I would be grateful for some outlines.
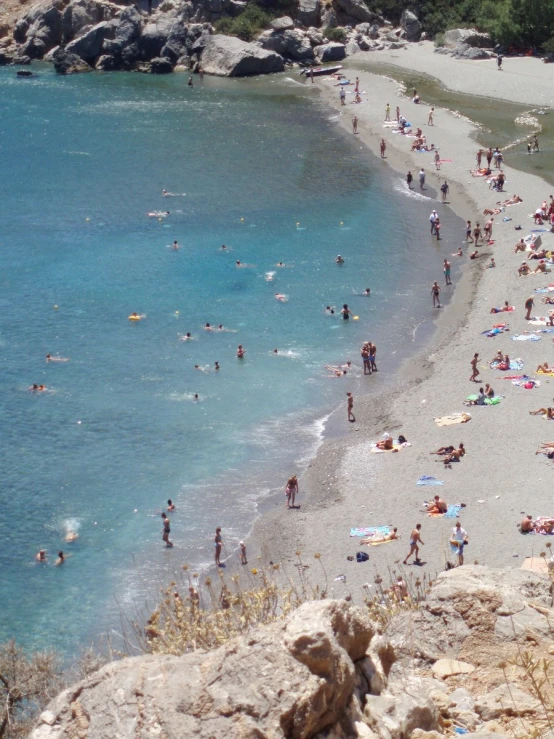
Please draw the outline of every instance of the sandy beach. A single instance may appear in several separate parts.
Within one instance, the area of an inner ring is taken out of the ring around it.
[[[532,213],[550,194],[550,186],[537,177],[510,168],[509,151],[505,158],[506,182],[503,195],[490,189],[485,178],[473,178],[477,147],[472,137],[473,123],[437,108],[433,127],[427,125],[429,108],[402,96],[394,80],[359,71],[360,54],[351,78],[358,74],[364,103],[340,105],[338,87],[325,77],[315,81],[324,99],[338,113],[338,123],[352,135],[352,116],[359,117],[357,141],[379,155],[379,141],[384,136],[387,146],[384,166],[392,166],[403,179],[410,168],[418,192],[417,172],[423,165],[427,174],[427,186],[436,190],[446,177],[450,187],[448,205],[429,199],[428,210],[450,207],[463,218],[484,224],[483,210],[517,192],[525,202],[508,208],[494,219],[493,245],[480,247],[481,257],[471,262],[463,231],[458,236],[463,252],[463,276],[454,287],[444,287],[443,259],[460,259],[438,248],[436,267],[420,290],[429,293],[429,308],[432,312],[431,285],[437,279],[444,293],[455,291],[449,306],[437,314],[435,334],[430,345],[421,347],[420,354],[405,364],[392,391],[355,399],[356,424],[346,422],[346,401],[338,416],[345,436],[326,440],[300,481],[299,509],[287,511],[282,493],[256,525],[248,549],[252,559],[264,544],[275,561],[293,562],[298,549],[307,564],[319,552],[326,567],[330,591],[340,596],[346,589],[359,601],[364,583],[372,583],[376,574],[398,569],[409,550],[410,532],[417,522],[422,524],[421,567],[410,564],[403,570],[415,578],[425,572],[432,577],[454,558],[448,542],[454,518],[429,518],[422,503],[438,493],[449,504],[465,504],[458,517],[469,536],[465,563],[477,562],[493,567],[519,567],[526,556],[539,555],[551,537],[521,535],[516,527],[524,514],[553,515],[552,462],[534,453],[541,442],[554,440],[554,424],[528,412],[553,403],[554,378],[534,373],[538,364],[552,359],[552,334],[543,333],[538,341],[513,341],[512,336],[543,327],[526,322],[524,304],[533,291],[554,282],[554,274],[517,277],[523,254],[514,254],[514,244],[534,228]],[[545,105],[546,79],[554,75],[554,68],[532,59],[507,59],[503,73],[488,63],[455,60],[413,48],[381,55],[379,59],[428,73],[470,94],[496,94],[513,102]],[[448,162],[436,173],[432,153],[410,153],[412,140],[383,127],[386,102],[394,113],[396,105],[415,128],[419,126]],[[351,527],[397,526],[401,540],[368,548],[349,535]],[[396,453],[371,454],[370,442],[379,440],[384,432],[404,435],[412,445]],[[462,402],[487,382],[503,397],[499,405],[467,408]],[[446,469],[430,451],[462,441],[468,452],[460,463]],[[523,371],[494,371],[488,366],[497,350],[523,361]],[[387,356],[395,347],[378,346],[379,374],[364,378],[374,392],[387,370]],[[462,411],[471,413],[471,422],[439,428],[433,419]],[[528,391],[501,377],[525,374],[540,380],[540,387]],[[490,339],[482,332],[501,322],[509,322],[510,331]],[[479,355],[480,382],[470,382],[470,361],[476,351]],[[441,487],[415,486],[423,474],[445,481]],[[413,234],[413,247],[429,246],[430,232]],[[507,301],[517,310],[491,316],[490,309]],[[548,308],[536,294],[533,315],[545,315]],[[362,549],[370,558],[362,564],[346,559]],[[542,233],[543,247],[553,248],[554,234]],[[530,84],[539,63],[542,80],[535,87]],[[502,74],[502,89],[489,89]],[[497,268],[485,269],[492,255]],[[338,575],[346,575],[346,583],[333,581]]]

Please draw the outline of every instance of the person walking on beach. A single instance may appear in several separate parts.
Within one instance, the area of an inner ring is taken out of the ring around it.
[[[340,97],[341,105],[344,106],[345,104],[345,92],[344,87],[341,87],[339,95]]]
[[[481,163],[483,151],[480,148],[477,153],[477,169],[480,169],[481,167]]]
[[[390,122],[390,114],[391,110],[390,105],[389,103],[386,104],[385,115],[385,120],[386,122]]]
[[[440,232],[441,226],[440,219],[437,215],[437,217],[434,224],[435,230],[436,239],[440,241]]]
[[[464,547],[468,542],[468,536],[466,531],[462,528],[461,523],[457,521],[451,532],[450,543],[452,549],[456,552],[458,559],[458,566],[462,566],[464,563],[464,556],[463,558]]]
[[[434,124],[433,120],[435,109],[434,107],[431,107],[428,117],[428,125],[433,126]]]
[[[491,240],[492,236],[493,223],[494,219],[495,218],[491,218],[490,220],[485,223],[484,230],[484,236],[487,241]]]
[[[497,69],[500,71],[502,67],[503,57],[501,54],[498,54],[497,59]]]
[[[380,148],[381,158],[385,158],[386,147],[386,143],[384,138],[382,138],[380,144]]]
[[[220,558],[223,544],[222,540],[221,531],[221,527],[217,527],[214,539],[215,549],[215,562],[216,566],[221,567]]]
[[[352,125],[353,133],[356,134],[358,133],[357,128],[358,124],[358,120],[356,116],[354,116],[352,120]]]
[[[399,106],[396,106],[396,121],[399,122],[400,118],[400,110]]]
[[[407,565],[412,554],[415,554],[415,563],[418,564],[420,563],[419,554],[419,544],[424,545],[424,543],[421,539],[421,524],[418,523],[411,533],[409,542],[410,550],[402,564]]]
[[[489,147],[489,148],[486,153],[487,164],[489,169],[490,169],[490,167],[493,155],[492,147]]]
[[[287,500],[287,508],[295,508],[295,498],[298,493],[298,481],[296,475],[292,475],[288,480],[286,486],[285,493]]]
[[[475,246],[479,245],[478,240],[482,238],[482,234],[479,221],[477,222],[475,227],[473,231],[473,233],[475,241]]]
[[[413,180],[413,176],[411,172],[412,171],[408,171],[406,178],[407,183],[410,190],[412,189],[411,186]]]
[[[533,138],[533,151],[539,152],[539,144],[537,135],[534,135]]]
[[[529,296],[525,302],[525,308],[527,312],[525,316],[526,321],[527,320],[531,320],[531,312],[534,306],[534,300],[533,296]]]
[[[440,154],[438,150],[435,151],[434,161],[436,169],[436,170],[440,170],[440,166],[441,162],[440,158]]]
[[[425,173],[424,168],[421,168],[421,169],[418,176],[419,178],[420,190],[424,190],[425,178]]]
[[[355,422],[355,417],[353,413],[353,408],[354,400],[353,396],[351,392],[346,392],[347,398],[347,407],[348,421],[351,422]]]
[[[449,190],[449,186],[446,180],[445,180],[441,186],[442,200],[443,203],[445,203]]]
[[[433,210],[429,217],[430,225],[430,231],[431,235],[435,235],[435,223],[438,217],[437,211]]]
[[[474,240],[472,236],[472,226],[471,221],[468,220],[466,223],[466,243],[470,243],[468,242],[474,243]]]
[[[441,289],[436,280],[432,286],[431,290],[433,301],[433,307],[440,308],[442,307],[440,303],[440,293]]]
[[[469,379],[470,381],[477,382],[477,378],[480,373],[477,365],[479,360],[479,354],[475,353],[473,358],[470,363],[472,369],[472,373]]]
[[[445,277],[445,284],[447,285],[452,285],[450,273],[451,275],[451,266],[450,262],[446,259],[444,259],[444,264],[443,269]]]
[[[161,515],[163,523],[162,538],[168,548],[173,546],[173,542],[171,542],[169,538],[170,530],[170,521],[166,514],[162,513]]]
[[[359,79],[357,76],[355,79],[355,86],[354,91],[355,93],[359,93]]]

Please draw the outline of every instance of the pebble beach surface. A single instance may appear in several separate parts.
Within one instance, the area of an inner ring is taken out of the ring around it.
[[[540,328],[525,321],[524,302],[536,289],[554,282],[553,275],[516,276],[523,255],[514,253],[514,244],[535,227],[530,215],[550,194],[550,186],[538,177],[511,169],[509,155],[505,157],[506,186],[504,195],[489,189],[485,179],[470,176],[476,161],[475,125],[452,113],[436,108],[433,127],[427,125],[429,106],[413,104],[389,78],[358,71],[361,55],[357,55],[356,70],[349,77],[359,76],[364,103],[341,106],[336,86],[324,78],[316,82],[325,100],[340,113],[339,122],[351,133],[353,115],[358,116],[358,143],[378,153],[381,136],[387,141],[385,165],[393,167],[403,179],[410,169],[418,192],[417,172],[422,165],[427,173],[427,187],[438,189],[445,177],[450,185],[449,204],[431,203],[438,211],[450,206],[460,217],[484,224],[483,210],[517,192],[524,200],[494,218],[493,245],[480,247],[478,260],[468,260],[474,245],[465,245],[465,233],[459,233],[464,273],[453,288],[445,287],[441,268],[445,257],[454,264],[458,258],[438,249],[435,269],[420,289],[429,293],[429,308],[432,312],[430,288],[434,280],[454,294],[450,304],[437,314],[435,335],[417,357],[406,362],[394,387],[379,396],[355,397],[356,424],[347,424],[346,404],[332,418],[345,435],[327,439],[300,482],[299,510],[287,511],[281,499],[259,522],[254,533],[253,551],[258,541],[268,542],[274,559],[292,562],[298,549],[306,563],[317,552],[326,566],[330,590],[341,596],[345,588],[360,600],[363,584],[400,567],[416,578],[426,572],[431,578],[453,557],[448,542],[454,519],[428,517],[422,504],[438,491],[448,504],[465,503],[459,519],[470,537],[464,560],[494,567],[520,566],[526,556],[539,555],[551,537],[521,535],[517,528],[523,514],[554,515],[551,461],[534,453],[541,442],[554,440],[554,424],[528,412],[553,403],[554,379],[534,373],[538,364],[553,360],[552,334],[539,334],[541,341],[514,341],[511,336]],[[468,93],[485,95],[502,74],[502,96],[514,102],[545,105],[545,77],[553,77],[554,69],[536,60],[507,58],[503,72],[497,72],[494,61],[472,63],[433,55],[427,44],[389,54],[389,62],[427,72]],[[448,162],[436,173],[432,154],[410,153],[411,140],[383,127],[387,102],[393,113],[397,105],[414,127],[419,126]],[[350,527],[397,526],[401,540],[374,547],[360,546],[360,540],[349,536]],[[404,435],[413,444],[397,453],[371,454],[369,446],[386,432]],[[466,408],[463,400],[488,381],[503,399],[497,406]],[[450,469],[444,469],[429,452],[462,441],[468,454]],[[524,361],[523,372],[502,373],[489,368],[489,362],[497,350]],[[422,525],[421,567],[401,564],[409,550],[410,531],[419,521]],[[439,428],[433,419],[460,411],[471,412],[471,422]],[[525,373],[542,382],[532,391],[515,386],[501,375]],[[506,320],[511,331],[490,339],[481,332]],[[421,475],[432,475],[445,482],[440,488],[415,486]],[[480,383],[469,382],[470,360],[479,351]],[[512,313],[490,315],[490,309],[507,301],[517,309]],[[430,233],[413,233],[413,250],[428,244]],[[381,346],[379,368],[384,375],[389,347]],[[535,316],[547,313],[540,294],[535,297]],[[368,562],[358,564],[354,557],[361,548],[369,554]],[[546,249],[554,247],[554,234],[541,233]],[[540,71],[542,78],[540,87],[530,85],[528,80]],[[497,268],[484,269],[493,255]],[[346,584],[333,578],[346,574]],[[382,375],[369,381],[384,384]],[[314,582],[322,578],[313,570]]]

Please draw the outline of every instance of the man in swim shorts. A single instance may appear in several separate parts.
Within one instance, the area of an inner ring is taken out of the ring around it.
[[[424,543],[421,539],[420,533],[421,529],[421,524],[418,523],[415,528],[411,531],[409,546],[410,544],[410,550],[408,554],[403,562],[404,566],[408,564],[408,561],[412,554],[415,554],[415,563],[418,564],[420,563],[419,554],[419,544],[424,545]]]

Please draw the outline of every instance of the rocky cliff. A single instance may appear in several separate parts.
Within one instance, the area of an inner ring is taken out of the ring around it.
[[[546,576],[524,570],[494,570],[468,565],[440,575],[423,602],[405,603],[384,627],[374,624],[366,608],[335,600],[306,603],[291,614],[286,621],[264,627],[208,653],[191,653],[181,657],[147,656],[114,662],[61,694],[42,715],[30,739],[120,739],[181,739],[185,738],[298,739],[430,739],[462,732],[466,737],[552,737],[552,665],[554,616],[551,580]]]
[[[42,59],[55,62],[57,71],[63,74],[92,70],[132,70],[161,73],[171,71],[177,66],[196,71],[202,66],[207,73],[230,76],[238,76],[280,71],[288,64],[336,61],[360,51],[398,48],[409,41],[418,41],[422,35],[422,25],[413,13],[405,11],[397,28],[369,10],[364,0],[290,0],[290,16],[277,17],[276,0],[257,0],[258,8],[262,7],[268,19],[275,17],[269,27],[250,43],[229,36],[219,35],[216,41],[209,41],[215,32],[213,23],[225,18],[236,18],[246,11],[248,3],[241,0],[164,0],[150,13],[122,0],[40,0],[14,17],[14,9],[0,25],[0,64],[25,64]]]

